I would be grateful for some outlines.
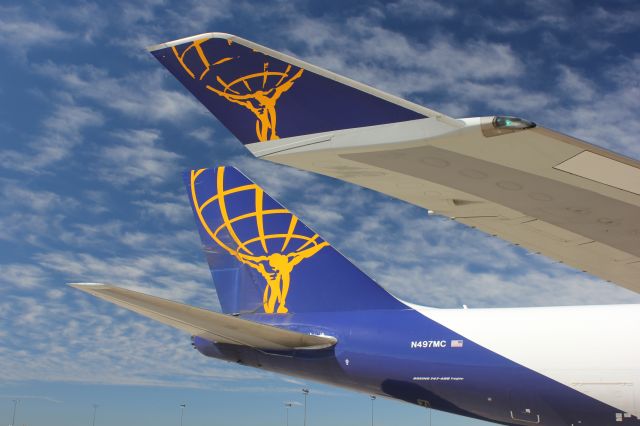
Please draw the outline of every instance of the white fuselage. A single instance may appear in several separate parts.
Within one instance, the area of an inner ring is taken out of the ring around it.
[[[633,415],[640,416],[640,336],[637,331],[640,320],[640,305],[619,305],[529,308],[465,309],[440,309],[411,305],[417,311],[448,328],[502,356],[576,390]]]

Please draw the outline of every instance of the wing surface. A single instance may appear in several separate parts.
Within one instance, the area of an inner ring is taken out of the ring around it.
[[[326,348],[335,345],[336,339],[329,336],[319,336],[300,333],[243,319],[236,317],[214,312],[110,285],[90,283],[69,284],[73,287],[119,306],[196,336],[215,342],[248,346],[268,350],[317,349]]]
[[[246,146],[257,156],[271,161],[330,176],[384,193],[445,216],[634,291],[640,293],[640,162],[542,127],[535,127],[506,132],[492,127],[493,117],[465,119],[466,128],[444,133],[433,133],[428,119],[410,123],[355,129],[315,138],[274,141]]]

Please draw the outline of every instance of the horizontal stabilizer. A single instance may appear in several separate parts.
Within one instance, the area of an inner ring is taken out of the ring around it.
[[[165,324],[205,339],[216,342],[240,345],[269,350],[318,349],[330,347],[336,344],[337,340],[333,337],[312,335],[287,330],[215,312],[109,285],[92,283],[77,283],[69,285],[89,294]]]

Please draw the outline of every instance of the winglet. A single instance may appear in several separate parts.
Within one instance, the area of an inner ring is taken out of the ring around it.
[[[151,46],[149,50],[188,90],[244,144],[340,130],[396,123],[433,117],[455,128],[465,127],[463,122],[398,97],[233,35],[222,33],[207,33]]]
[[[204,33],[167,42],[157,44],[147,47],[147,50],[150,52],[179,45],[192,42],[198,40],[207,38],[232,39],[237,37],[230,34],[219,32],[212,32],[208,33]]]

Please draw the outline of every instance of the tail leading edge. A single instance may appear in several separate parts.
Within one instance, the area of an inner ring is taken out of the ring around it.
[[[374,309],[405,309],[406,307],[351,263],[289,211],[264,192],[261,188],[233,167],[220,167],[213,169],[192,170],[184,174],[191,204],[222,309],[226,313],[262,313],[279,314],[301,312],[320,312]]]
[[[152,54],[204,105],[244,144],[331,131],[407,121],[442,115],[436,112],[306,63],[235,36],[219,33],[210,33],[149,47]]]

